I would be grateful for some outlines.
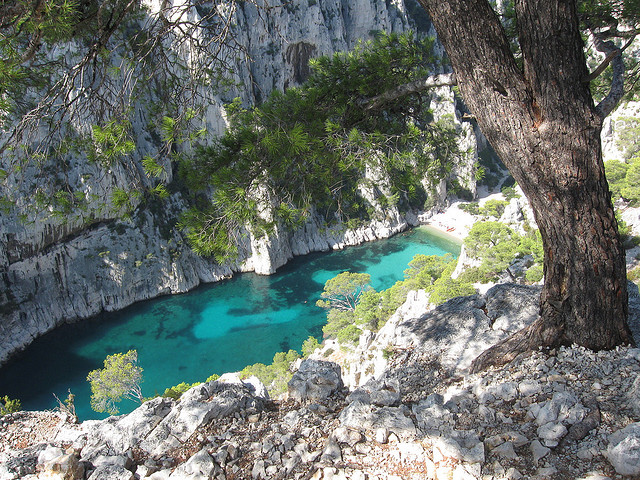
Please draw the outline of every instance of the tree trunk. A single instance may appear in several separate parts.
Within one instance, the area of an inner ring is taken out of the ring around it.
[[[480,128],[523,190],[533,209],[542,237],[545,254],[544,266],[545,280],[541,298],[539,319],[529,327],[484,353],[474,363],[474,370],[511,360],[520,353],[537,347],[578,344],[594,350],[605,349],[634,342],[626,322],[628,311],[624,251],[618,233],[601,154],[600,135],[602,121],[595,108],[586,79],[588,75],[574,2],[559,0],[515,0],[522,59],[519,64],[510,50],[508,41],[498,18],[486,0],[419,0],[430,16],[452,64],[464,100],[476,118]]]

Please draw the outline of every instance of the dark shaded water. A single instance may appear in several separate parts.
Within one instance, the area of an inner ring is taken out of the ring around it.
[[[102,366],[102,362],[107,355],[137,348],[140,365],[144,368],[143,394],[149,396],[184,381],[190,383],[204,380],[212,374],[236,371],[256,362],[271,363],[274,353],[291,349],[300,350],[303,341],[312,335],[320,339],[325,321],[325,312],[315,305],[326,281],[342,271],[370,273],[375,290],[387,289],[403,277],[404,270],[415,254],[440,255],[450,252],[457,256],[459,245],[427,228],[422,227],[392,238],[329,253],[308,255],[294,259],[271,276],[261,276],[249,273],[215,284],[203,286],[186,294],[165,297],[140,303],[119,312],[107,314],[72,325],[65,325],[38,339],[25,351],[0,370],[0,394],[21,399],[24,409],[48,409],[56,405],[52,392],[64,399],[69,388],[76,396],[76,408],[81,419],[105,417],[92,411],[89,404],[90,391],[86,378],[89,371]],[[121,405],[121,412],[131,411],[136,404],[124,401]]]

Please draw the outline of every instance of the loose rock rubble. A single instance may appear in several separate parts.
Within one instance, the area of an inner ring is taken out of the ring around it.
[[[453,361],[448,348],[438,348],[414,331],[411,344],[394,345],[383,372],[350,391],[343,385],[338,364],[316,358],[304,360],[291,382],[288,400],[271,401],[259,383],[231,376],[190,389],[178,402],[162,398],[151,400],[130,414],[76,425],[51,412],[22,412],[1,418],[0,479],[146,479],[153,480],[200,479],[232,480],[321,479],[387,480],[396,479],[590,479],[640,478],[640,349],[628,347],[596,353],[578,346],[541,351],[522,356],[507,366],[470,376]],[[486,329],[497,322],[508,323],[507,311],[517,309],[518,315],[536,301],[535,294],[524,304],[522,296],[509,295],[515,290],[505,287],[471,300],[490,317]],[[440,318],[455,302],[441,307],[431,318]],[[486,322],[473,312],[468,316]],[[495,335],[486,331],[477,335]]]

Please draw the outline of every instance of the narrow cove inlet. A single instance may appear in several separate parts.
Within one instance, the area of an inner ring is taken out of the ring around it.
[[[436,255],[459,254],[460,244],[428,227],[419,227],[391,238],[333,252],[312,254],[294,259],[269,277],[246,273],[215,284],[205,285],[185,294],[165,297],[136,304],[122,311],[100,315],[96,318],[62,326],[37,340],[0,370],[0,392],[21,400],[23,409],[30,410],[50,409],[56,406],[54,393],[61,399],[66,398],[69,390],[74,394],[77,413],[81,420],[106,417],[91,410],[89,402],[90,390],[86,377],[89,371],[101,367],[105,356],[136,349],[140,366],[144,368],[142,389],[144,396],[152,396],[182,382],[203,381],[211,375],[240,370],[247,365],[259,362],[269,364],[277,351],[299,350],[304,340],[311,336],[321,339],[326,312],[315,305],[327,280],[344,271],[371,274],[373,288],[380,291],[403,279],[403,272],[415,254]],[[125,399],[119,406],[122,413],[130,411],[137,405]]]

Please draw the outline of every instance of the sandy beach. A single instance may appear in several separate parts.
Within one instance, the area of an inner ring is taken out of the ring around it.
[[[460,209],[459,204],[467,202],[454,202],[451,206],[423,220],[423,224],[435,229],[445,234],[455,238],[457,241],[462,242],[469,232],[473,224],[476,220],[476,217]]]

